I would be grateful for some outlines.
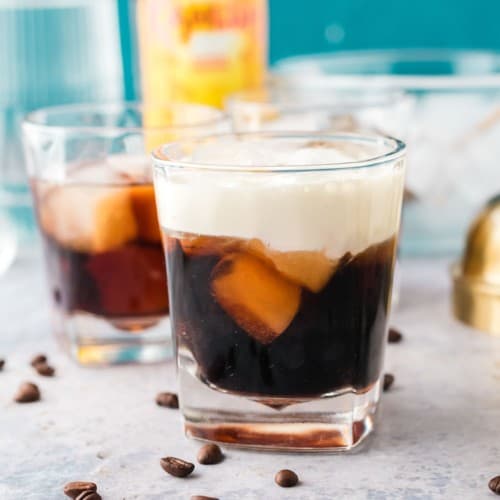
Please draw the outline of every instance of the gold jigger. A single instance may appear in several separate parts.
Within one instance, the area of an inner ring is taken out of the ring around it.
[[[455,264],[452,270],[453,285],[453,309],[455,317],[464,323],[495,336],[500,336],[500,196],[497,196],[488,203],[473,223],[468,234],[464,254],[460,263]]]

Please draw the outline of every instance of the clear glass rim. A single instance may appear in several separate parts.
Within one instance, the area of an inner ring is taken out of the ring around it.
[[[351,133],[327,134],[304,132],[237,132],[212,135],[183,140],[163,145],[153,150],[152,154],[154,167],[163,170],[170,167],[209,171],[231,172],[265,172],[269,173],[284,172],[309,172],[369,168],[392,162],[404,156],[406,151],[405,143],[393,137],[381,135],[355,134]],[[347,162],[330,162],[319,164],[282,165],[268,164],[251,165],[206,163],[187,161],[173,157],[171,153],[179,153],[183,144],[201,144],[211,141],[216,141],[224,138],[241,139],[249,138],[264,139],[301,139],[311,141],[340,141],[363,144],[385,146],[389,149],[382,154],[362,160]]]
[[[41,108],[27,114],[23,121],[23,128],[27,130],[34,130],[65,134],[72,133],[116,134],[129,133],[152,133],[195,130],[227,121],[227,116],[223,111],[207,105],[179,102],[164,104],[148,104],[138,101],[119,101],[115,102],[91,103],[80,103],[59,105]],[[146,126],[92,125],[66,125],[62,124],[53,125],[45,122],[51,115],[67,113],[69,117],[72,114],[89,112],[104,115],[127,110],[143,113],[148,108],[156,110],[160,108],[165,110],[180,109],[199,110],[211,116],[198,122],[161,126]]]
[[[500,51],[479,49],[408,48],[410,49],[390,49],[352,50],[287,57],[278,61],[274,67],[274,74],[277,79],[285,79],[289,82],[320,88],[334,86],[338,88],[382,88],[393,87],[405,89],[426,90],[439,89],[500,88],[500,70],[496,72],[486,72],[475,74],[437,74],[433,75],[413,74],[369,74],[353,73],[328,74],[322,73],[315,63],[329,60],[333,62],[350,61],[360,64],[363,60],[374,63],[378,60],[384,60],[396,62],[413,62],[452,61],[467,57],[482,57],[498,61],[500,69]]]

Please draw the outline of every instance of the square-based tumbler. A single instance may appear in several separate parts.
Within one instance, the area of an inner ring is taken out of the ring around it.
[[[24,124],[24,141],[31,186],[45,253],[56,334],[73,356],[82,364],[109,364],[129,362],[156,362],[171,355],[171,334],[168,322],[169,310],[165,263],[156,210],[149,151],[166,141],[222,131],[227,122],[220,111],[206,106],[175,104],[145,109],[141,104],[122,104],[71,105],[44,109],[30,114]],[[151,126],[152,115],[159,126]]]
[[[161,147],[154,152],[154,183],[169,275],[169,294],[179,373],[181,406],[188,436],[246,447],[312,451],[351,449],[372,431],[378,402],[404,182],[405,146],[401,141],[382,136],[298,134],[290,133],[245,133],[182,141]]]

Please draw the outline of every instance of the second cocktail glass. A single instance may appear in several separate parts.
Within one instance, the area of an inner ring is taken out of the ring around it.
[[[170,299],[180,381],[180,399],[188,436],[242,446],[302,450],[349,449],[357,444],[371,431],[378,400],[404,180],[404,144],[394,139],[372,136],[262,133],[227,135],[166,145],[155,152],[155,188],[168,265]]]
[[[128,362],[152,362],[164,359],[171,354],[170,330],[167,317],[169,311],[165,265],[159,228],[148,152],[163,142],[220,131],[226,122],[223,113],[210,107],[183,104],[157,107],[148,111],[139,105],[123,103],[114,105],[80,105],[51,108],[30,114],[24,125],[26,156],[39,224],[43,240],[53,305],[56,332],[73,355],[83,364],[105,364]],[[148,127],[143,122],[144,116],[148,116]],[[153,118],[159,126],[150,126]]]

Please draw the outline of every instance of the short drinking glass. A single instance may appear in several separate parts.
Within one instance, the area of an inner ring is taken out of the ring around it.
[[[187,435],[197,438],[249,447],[303,450],[333,450],[354,448],[372,429],[378,401],[404,182],[404,144],[394,139],[380,136],[273,133],[248,133],[182,141],[159,148],[154,154],[154,182],[168,268],[170,301],[180,381],[180,398]]]
[[[78,361],[84,364],[98,364],[160,361],[171,353],[170,329],[168,323],[168,301],[165,264],[156,210],[149,151],[166,141],[220,131],[225,123],[224,116],[217,110],[203,106],[181,104],[154,108],[147,116],[154,115],[162,125],[157,127],[143,127],[143,117],[147,111],[140,105],[122,103],[114,105],[79,105],[50,108],[32,113],[24,123],[25,148],[31,185],[44,246],[57,335]]]

